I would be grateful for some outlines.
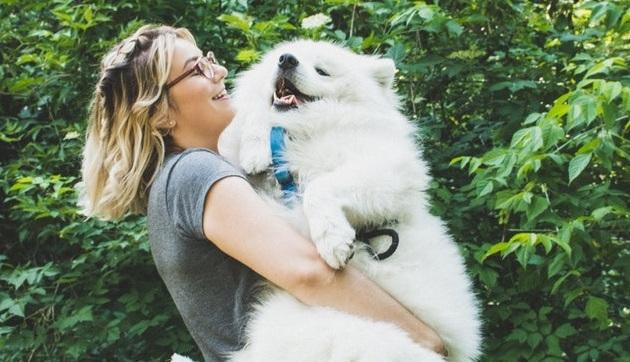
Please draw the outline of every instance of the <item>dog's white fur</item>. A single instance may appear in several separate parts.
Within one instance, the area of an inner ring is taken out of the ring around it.
[[[480,355],[481,334],[477,303],[459,250],[449,236],[441,220],[430,214],[425,192],[430,180],[427,167],[416,146],[416,128],[401,114],[393,86],[395,67],[391,60],[372,56],[358,55],[335,44],[303,40],[281,44],[266,54],[262,61],[238,77],[233,98],[238,114],[220,139],[220,152],[251,174],[262,174],[257,183],[265,193],[279,199],[279,188],[268,171],[270,166],[269,131],[272,126],[283,126],[287,131],[285,159],[299,186],[297,205],[290,209],[275,205],[294,225],[312,238],[323,258],[334,268],[343,267],[351,253],[356,228],[388,224],[394,220],[400,239],[398,250],[389,259],[374,261],[365,248],[356,247],[349,263],[362,271],[438,332],[449,351],[448,361],[473,361]],[[236,361],[442,361],[442,357],[416,344],[400,329],[389,323],[377,322],[329,309],[305,306],[283,291],[274,289],[262,299],[248,326],[248,346],[231,357]],[[278,112],[271,105],[277,75],[279,56],[288,53],[293,54],[300,63],[287,77],[302,93],[318,98],[285,112]],[[377,239],[371,242],[381,252],[389,241]],[[318,75],[316,68],[322,69],[331,76]]]

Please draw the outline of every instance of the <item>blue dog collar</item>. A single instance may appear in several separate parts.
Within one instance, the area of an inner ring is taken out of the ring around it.
[[[288,169],[287,163],[283,156],[284,156],[285,144],[285,138],[286,132],[284,128],[280,127],[272,127],[270,134],[270,144],[272,159],[272,166],[274,175],[282,190],[282,197],[286,205],[290,204],[297,191],[297,186],[291,174]]]

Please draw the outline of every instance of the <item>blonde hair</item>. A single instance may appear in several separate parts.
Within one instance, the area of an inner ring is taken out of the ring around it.
[[[163,162],[169,126],[168,118],[169,100],[164,88],[171,68],[176,38],[180,38],[195,43],[192,35],[187,29],[164,26],[147,25],[142,27],[107,53],[101,62],[100,77],[95,89],[90,109],[82,166],[82,183],[79,188],[79,205],[83,214],[107,220],[117,219],[128,213],[145,213],[149,188],[154,180]]]

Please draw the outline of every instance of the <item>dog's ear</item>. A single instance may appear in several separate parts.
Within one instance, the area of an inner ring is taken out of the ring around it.
[[[390,88],[394,82],[394,78],[396,70],[395,64],[392,59],[388,58],[373,58],[370,62],[369,66],[369,70],[373,76],[382,87],[386,88]]]

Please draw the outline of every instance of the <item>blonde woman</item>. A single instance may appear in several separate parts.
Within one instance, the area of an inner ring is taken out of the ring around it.
[[[218,136],[235,115],[223,82],[228,70],[216,62],[212,53],[203,54],[187,29],[164,26],[145,26],[117,45],[104,58],[92,102],[82,168],[84,187],[82,201],[85,214],[104,219],[117,219],[128,213],[147,213],[150,244],[156,266],[185,323],[206,361],[221,360],[228,353],[244,346],[243,331],[258,282],[263,278],[287,291],[305,304],[331,307],[348,313],[397,324],[417,342],[439,352],[444,351],[442,341],[433,331],[367,278],[351,267],[339,272],[330,268],[319,256],[314,245],[276,217],[254,191],[240,172],[217,153]]]

